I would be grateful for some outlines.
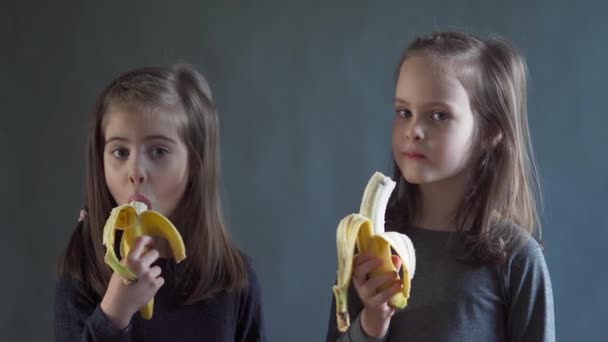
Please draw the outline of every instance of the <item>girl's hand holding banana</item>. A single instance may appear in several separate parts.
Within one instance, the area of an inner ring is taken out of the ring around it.
[[[154,241],[152,237],[144,235],[137,238],[136,239],[132,248],[127,257],[120,263],[132,270],[136,277],[134,281],[129,284],[125,283],[120,273],[114,272],[108,286],[107,292],[102,300],[101,305],[102,310],[118,329],[123,329],[128,325],[133,315],[141,308],[152,302],[155,295],[160,288],[164,283],[164,278],[161,277],[161,267],[152,265],[159,257],[159,253],[154,247]]]
[[[387,332],[391,318],[396,310],[388,304],[389,299],[402,290],[402,282],[398,275],[401,265],[400,259],[396,256],[391,257],[393,264],[398,272],[387,272],[373,276],[370,274],[383,264],[383,260],[375,257],[368,253],[355,255],[353,263],[353,285],[364,306],[360,319],[363,331],[370,337],[378,339],[382,338]]]
[[[348,215],[341,220],[337,229],[337,252],[338,260],[337,283],[333,288],[336,305],[336,316],[339,332],[345,332],[350,325],[350,317],[348,309],[348,288],[354,272],[355,284],[360,297],[366,305],[362,313],[362,321],[366,324],[370,323],[374,327],[378,327],[380,322],[387,323],[383,330],[388,329],[387,315],[389,320],[393,311],[388,309],[387,305],[394,309],[402,309],[406,306],[410,293],[410,282],[414,275],[416,260],[414,248],[411,241],[406,235],[395,232],[385,232],[384,218],[388,201],[396,183],[377,171],[369,181],[365,189],[359,212]],[[401,285],[395,285],[395,279],[400,279]],[[355,258],[355,246],[360,254]],[[392,255],[392,249],[396,252],[397,256]],[[371,255],[375,258],[367,260]],[[398,275],[401,267],[401,276]]]
[[[141,304],[138,308],[143,318],[148,320],[152,318],[153,313],[154,295],[164,281],[159,276],[161,272],[160,267],[149,267],[159,256],[159,250],[151,249],[154,245],[154,238],[163,239],[169,247],[176,262],[180,262],[186,258],[185,245],[176,227],[165,217],[161,213],[148,209],[145,203],[137,201],[114,208],[106,222],[103,233],[103,243],[106,248],[105,262],[114,270],[104,301],[110,294],[110,299],[105,301],[105,308],[102,303],[102,310],[108,309],[117,315],[116,321],[125,327],[125,315],[132,310],[128,305],[122,305],[120,300],[116,301],[116,297]],[[123,231],[120,243],[120,251],[123,261],[119,261],[114,249],[116,229]],[[123,297],[128,292],[136,298],[132,300]],[[141,298],[148,298],[147,302],[139,303]],[[123,282],[122,287],[118,285],[119,280]],[[117,304],[122,309],[116,309]],[[131,317],[129,314],[127,324]]]

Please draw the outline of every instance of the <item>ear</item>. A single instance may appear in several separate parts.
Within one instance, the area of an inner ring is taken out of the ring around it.
[[[490,122],[486,128],[485,137],[485,145],[488,150],[493,150],[498,144],[502,142],[503,138],[503,134],[501,129],[496,122]]]
[[[503,136],[502,132],[498,131],[496,135],[495,133],[490,141],[491,145],[492,148],[494,148],[503,140]]]

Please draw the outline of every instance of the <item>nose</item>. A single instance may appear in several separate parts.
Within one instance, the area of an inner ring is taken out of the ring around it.
[[[136,157],[132,159],[130,167],[129,166],[128,177],[129,183],[132,185],[137,186],[145,182],[147,179],[145,168],[143,166],[143,162]]]
[[[406,127],[406,138],[409,140],[419,141],[425,138],[425,130],[421,122],[415,117],[417,116],[413,116],[408,123]]]

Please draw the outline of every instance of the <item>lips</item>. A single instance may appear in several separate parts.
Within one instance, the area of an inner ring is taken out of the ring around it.
[[[137,193],[133,195],[128,199],[128,202],[136,201],[141,202],[146,204],[149,210],[153,209],[152,208],[152,205],[150,200],[142,194]]]
[[[413,159],[418,160],[425,159],[426,157],[425,155],[414,151],[407,151],[400,154],[402,155],[409,159]]]

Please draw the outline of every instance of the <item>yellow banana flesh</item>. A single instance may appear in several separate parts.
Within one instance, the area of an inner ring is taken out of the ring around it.
[[[166,239],[169,245],[176,263],[180,262],[186,258],[185,247],[181,236],[175,226],[164,216],[160,213],[152,210],[147,210],[146,204],[139,202],[133,202],[113,208],[111,213],[105,224],[103,232],[103,244],[106,248],[106,252],[104,260],[123,280],[126,285],[136,281],[137,277],[134,272],[120,262],[114,250],[116,230],[122,230],[123,234],[120,243],[120,253],[122,258],[126,257],[138,237],[144,235]],[[154,298],[140,309],[140,313],[144,319],[152,319],[153,311]]]
[[[395,182],[377,171],[369,181],[365,189],[361,204],[359,213],[351,214],[343,218],[338,225],[336,238],[338,263],[337,278],[337,283],[333,288],[334,297],[336,302],[336,315],[339,332],[345,332],[351,324],[348,309],[348,288],[352,278],[353,262],[356,247],[360,253],[368,253],[383,260],[383,264],[371,273],[371,277],[390,272],[398,273],[391,259],[392,254],[391,249],[395,251],[402,262],[401,271],[402,289],[388,300],[388,304],[397,309],[402,309],[406,306],[410,293],[410,282],[415,272],[415,253],[412,242],[406,235],[395,232],[385,232],[384,218],[389,198],[395,186]],[[390,281],[378,288],[379,292],[390,286]]]

